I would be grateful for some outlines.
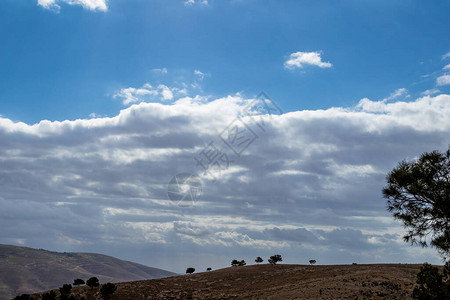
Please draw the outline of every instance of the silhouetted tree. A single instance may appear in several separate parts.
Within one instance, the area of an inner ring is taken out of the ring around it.
[[[271,255],[268,261],[271,264],[275,264],[280,261],[282,261],[282,259],[281,255],[277,254],[276,254],[272,256]]]
[[[312,265],[316,263],[316,260],[309,260],[310,265]]]
[[[208,266],[207,271],[211,271],[213,269],[209,267]]]
[[[49,291],[51,292],[44,293],[42,296],[42,300],[56,300],[56,293],[53,291]]]
[[[94,286],[95,287],[99,286],[99,281],[97,277],[92,277],[90,278],[86,281],[86,285],[90,287],[92,290]]]
[[[263,260],[261,257],[257,257],[255,260],[256,263],[258,264],[264,261]]]
[[[422,154],[418,160],[410,162],[403,161],[387,175],[387,185],[383,190],[383,195],[387,200],[387,210],[392,213],[393,217],[403,222],[404,227],[408,229],[407,234],[402,238],[407,242],[414,244],[418,244],[425,248],[428,244],[427,237],[431,239],[430,244],[437,249],[444,258],[450,257],[450,146],[446,153],[441,153],[437,151]]]
[[[186,269],[186,273],[191,274],[195,272],[195,268],[191,267],[190,267]]]
[[[86,282],[82,279],[75,279],[73,285],[75,286],[84,285],[85,283]]]
[[[64,284],[63,286],[59,288],[59,290],[62,295],[66,295],[70,294],[72,287],[72,285],[70,284]]]
[[[231,263],[232,266],[245,266],[246,264],[245,260],[237,261],[239,260],[233,259]]]
[[[107,284],[103,284],[100,291],[102,296],[105,298],[109,298],[117,289],[117,287],[112,283],[105,283]]]
[[[440,273],[438,268],[426,263],[422,266],[420,271],[417,275],[417,281],[416,281],[419,286],[416,286],[413,291],[413,298],[421,300],[431,300],[450,299],[450,262],[447,262],[444,268],[443,274]]]

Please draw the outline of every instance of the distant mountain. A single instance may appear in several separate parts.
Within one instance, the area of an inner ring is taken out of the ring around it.
[[[37,249],[0,244],[0,299],[9,299],[23,293],[30,293],[57,288],[66,283],[73,283],[73,279],[80,278],[86,280],[91,277],[96,276],[101,283],[131,281],[161,278],[176,275],[175,273],[122,260],[109,256],[99,254],[87,253],[60,253]]]

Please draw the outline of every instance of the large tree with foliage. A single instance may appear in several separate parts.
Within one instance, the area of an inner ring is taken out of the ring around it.
[[[394,218],[403,222],[404,227],[408,230],[405,236],[403,237],[405,241],[414,244],[418,244],[424,247],[430,245],[436,248],[444,258],[450,257],[450,146],[446,153],[441,153],[437,151],[422,154],[418,159],[410,162],[403,161],[387,175],[387,185],[383,190],[383,194],[387,201],[387,210],[393,214]]]

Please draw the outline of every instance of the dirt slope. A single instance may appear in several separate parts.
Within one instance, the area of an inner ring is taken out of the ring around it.
[[[372,265],[346,265],[324,266],[289,265],[255,265],[243,267],[234,267],[191,275],[174,276],[169,278],[122,283],[117,284],[118,288],[112,299],[124,300],[155,299],[409,299],[415,283],[416,275],[421,265],[393,264],[374,264]],[[74,294],[79,297],[83,296],[89,299],[100,299],[99,288],[90,291],[87,287],[73,288]]]

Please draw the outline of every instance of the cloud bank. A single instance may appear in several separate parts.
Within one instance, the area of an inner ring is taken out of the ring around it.
[[[385,176],[402,159],[411,159],[426,151],[446,149],[449,143],[450,121],[450,96],[443,94],[419,98],[408,102],[398,101],[394,102],[363,100],[355,107],[291,112],[264,118],[264,127],[257,126],[260,119],[244,115],[241,119],[257,136],[239,157],[219,137],[251,101],[238,95],[207,101],[197,98],[173,96],[177,101],[171,102],[135,104],[121,111],[117,116],[57,122],[44,121],[31,125],[0,117],[0,237],[2,242],[52,249],[102,252],[181,272],[188,262],[200,267],[224,267],[235,257],[252,261],[254,257],[282,253],[287,263],[306,263],[311,257],[322,263],[439,261],[433,250],[421,250],[401,242],[402,228],[387,214],[381,194]],[[198,173],[203,181],[203,194],[194,206],[176,206],[167,196],[167,184],[173,176],[182,172]],[[194,160],[212,140],[230,159],[229,167],[218,175],[214,182]],[[146,91],[128,90],[120,96],[131,103],[135,95],[152,96],[152,91],[164,98],[164,88],[143,87]],[[157,260],[148,253],[161,253]]]

